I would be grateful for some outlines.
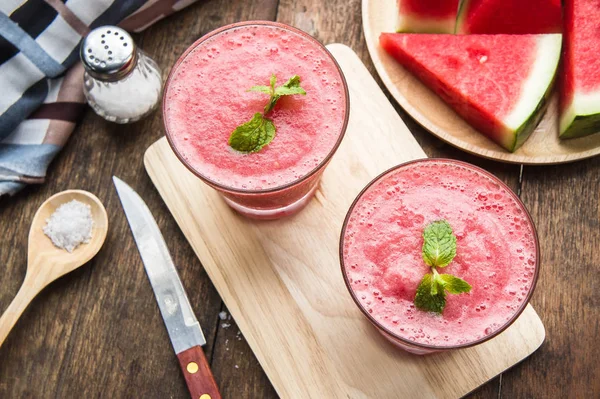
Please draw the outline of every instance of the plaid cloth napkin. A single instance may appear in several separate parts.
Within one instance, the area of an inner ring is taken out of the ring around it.
[[[83,83],[83,68],[79,60],[79,44],[89,31],[99,26],[117,24],[127,30],[139,32],[162,18],[191,4],[197,0],[0,0],[0,195],[13,194],[28,184],[44,182],[47,167],[66,142],[86,104],[82,89]]]

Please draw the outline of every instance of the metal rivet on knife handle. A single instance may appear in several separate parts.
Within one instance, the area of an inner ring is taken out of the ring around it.
[[[211,399],[211,396],[208,394],[205,394],[201,395],[199,399]]]
[[[192,374],[198,372],[199,368],[197,364],[198,363],[193,362],[189,362],[187,366],[187,371]]]

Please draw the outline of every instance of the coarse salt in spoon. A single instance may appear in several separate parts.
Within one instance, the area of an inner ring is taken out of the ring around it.
[[[29,233],[28,256],[28,262],[26,274],[24,281],[16,296],[0,319],[0,346],[20,316],[35,296],[45,287],[53,281],[81,266],[97,254],[103,244],[107,234],[108,226],[108,220],[105,208],[98,198],[89,192],[78,190],[68,190],[56,194],[44,202],[35,214]],[[44,232],[47,221],[60,206],[74,200],[89,205],[93,222],[91,238],[88,243],[83,243],[69,252],[65,249],[56,247]]]

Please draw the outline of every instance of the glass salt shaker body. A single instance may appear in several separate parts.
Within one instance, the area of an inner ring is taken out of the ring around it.
[[[161,96],[162,84],[161,71],[155,62],[136,46],[131,36],[123,29],[113,26],[104,26],[95,29],[88,34],[82,43],[80,54],[85,69],[84,78],[84,93],[88,103],[96,113],[109,121],[123,124],[137,121],[146,116],[156,109]]]

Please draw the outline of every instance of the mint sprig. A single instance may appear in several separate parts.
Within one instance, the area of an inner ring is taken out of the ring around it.
[[[418,286],[415,296],[414,302],[416,307],[422,310],[441,314],[446,304],[446,297],[447,293],[453,294],[468,293],[472,287],[465,281],[459,278],[449,274],[439,274],[436,267],[445,267],[450,264],[456,255],[456,238],[449,223],[444,220],[439,220],[431,223],[424,228],[423,236],[422,257],[425,263],[431,267],[432,272],[425,275]]]
[[[423,242],[422,255],[423,259],[426,264],[433,267],[445,267],[453,260],[456,255],[456,239],[450,226],[445,220],[441,220],[433,222],[426,227],[423,233],[424,243]]]
[[[255,113],[251,120],[237,127],[232,133],[229,139],[228,144],[233,148],[241,152],[251,153],[259,151],[273,139],[276,133],[276,129],[274,124],[271,120],[264,118],[261,113]]]
[[[439,274],[438,280],[443,287],[448,293],[452,294],[469,293],[472,287],[466,282],[462,279],[449,274]]]
[[[423,310],[439,313],[441,314],[446,304],[446,296],[444,291],[438,291],[438,287],[435,281],[434,281],[432,273],[427,273],[421,281],[417,289],[414,301],[416,307]]]
[[[254,86],[247,91],[260,92],[271,95],[269,101],[264,108],[264,113],[267,114],[273,109],[280,97],[287,95],[306,95],[306,91],[300,86],[301,79],[298,75],[294,75],[285,83],[281,86],[275,87],[277,78],[273,74],[270,79],[270,86]]]
[[[275,107],[277,102],[282,96],[299,94],[306,95],[306,91],[300,86],[301,78],[297,75],[292,76],[288,81],[281,86],[276,87],[277,77],[273,74],[271,76],[269,86],[253,86],[247,91],[269,94],[270,98],[264,108],[264,114],[255,113],[251,120],[237,127],[231,134],[228,143],[234,150],[245,153],[258,152],[272,141],[276,133],[276,129],[273,121],[264,117]]]

